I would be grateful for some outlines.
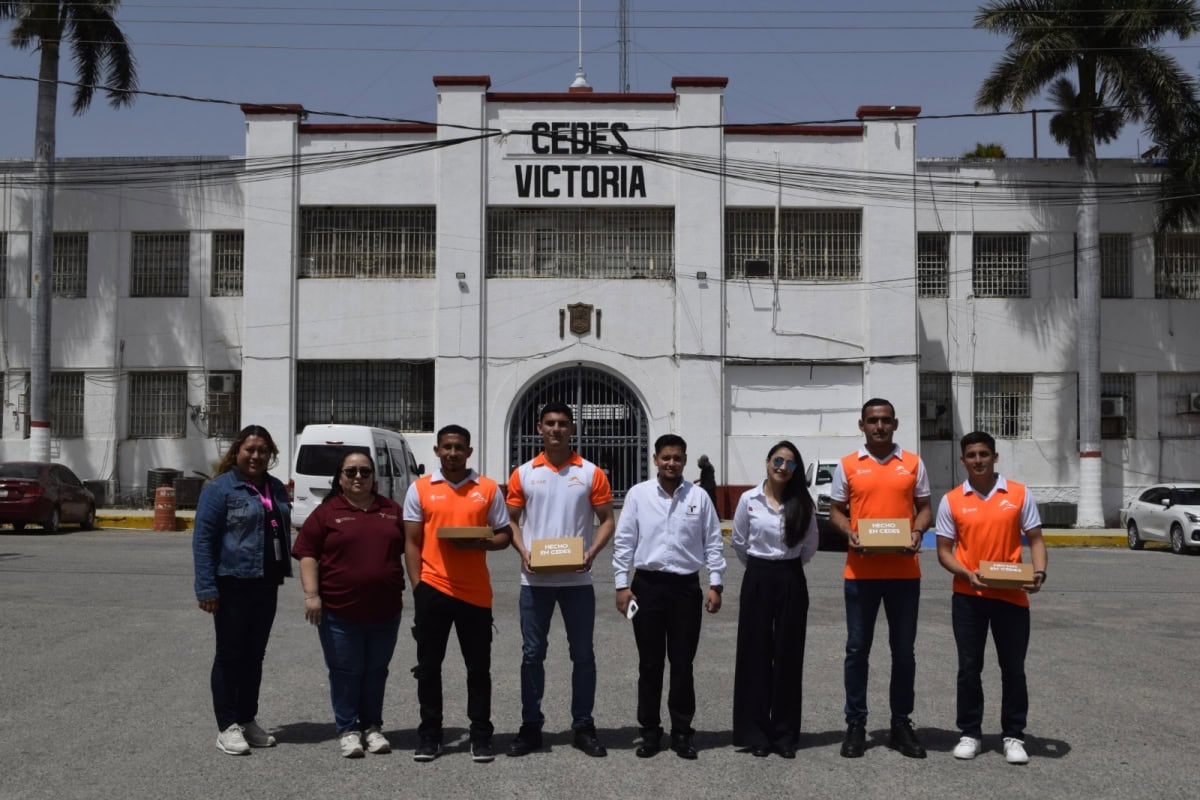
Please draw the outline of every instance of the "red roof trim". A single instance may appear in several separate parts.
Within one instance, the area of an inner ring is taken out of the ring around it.
[[[317,124],[303,124],[299,126],[299,132],[303,134],[323,134],[327,133],[344,134],[385,134],[389,133],[412,134],[432,134],[437,132],[437,125],[422,123],[319,123]]]
[[[875,118],[913,118],[918,117],[922,110],[920,106],[895,106],[873,105],[866,105],[858,107],[856,115],[860,120],[868,117]]]
[[[255,115],[270,115],[293,114],[302,116],[306,114],[304,107],[299,104],[282,103],[278,104],[241,104],[240,108],[244,114],[248,116]]]
[[[673,93],[511,93],[488,92],[487,97],[488,102],[526,103],[582,103],[605,104],[625,103],[630,104],[674,104],[677,96]]]
[[[725,134],[743,134],[767,136],[809,136],[842,137],[861,137],[864,132],[864,125],[797,125],[775,124],[731,124],[724,126]]]
[[[682,87],[723,88],[727,87],[729,81],[728,77],[681,76],[672,77],[671,87],[675,89]]]
[[[434,86],[481,86],[487,89],[491,84],[491,80],[489,75],[435,75],[432,79]]]

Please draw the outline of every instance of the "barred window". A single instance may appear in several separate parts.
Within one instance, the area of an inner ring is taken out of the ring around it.
[[[207,436],[212,437],[231,437],[236,435],[240,429],[241,372],[211,372],[206,375],[205,419],[207,424]]]
[[[301,208],[301,258],[299,272],[301,278],[433,278],[436,270],[436,209],[432,207],[346,207],[326,206]]]
[[[212,238],[212,278],[211,295],[215,297],[224,296],[243,296],[244,244],[244,232],[240,230],[214,231]]]
[[[783,280],[845,281],[859,279],[861,275],[861,243],[862,209],[788,209],[780,210],[779,231],[778,277]],[[726,209],[726,278],[769,277],[775,254],[775,209]]]
[[[920,430],[922,439],[931,440],[946,440],[953,438],[953,426],[951,398],[951,377],[950,373],[923,372],[920,374],[919,403]]]
[[[977,297],[1029,297],[1029,254],[1030,236],[1023,233],[976,233],[973,237],[973,270],[972,274],[973,294]]]
[[[1200,298],[1200,233],[1170,233],[1160,235],[1156,238],[1155,253],[1155,298],[1180,298],[1193,299]]]
[[[1129,233],[1100,234],[1101,276],[1101,298],[1132,298],[1132,272],[1131,267],[1132,237]]]
[[[55,232],[53,237],[52,296],[66,298],[81,298],[87,296],[88,240],[88,232]]]
[[[129,438],[183,438],[186,433],[187,401],[187,375],[183,372],[130,372],[129,377]]]
[[[996,438],[1015,439],[1032,439],[1032,374],[979,374],[974,375],[974,429],[987,432]]]
[[[1101,435],[1103,439],[1119,439],[1132,437],[1134,430],[1134,413],[1135,383],[1133,374],[1103,373],[1101,377]]]
[[[950,233],[920,232],[917,235],[917,285],[919,297],[949,297],[949,269]]]
[[[8,232],[0,232],[0,298],[4,298],[7,296],[8,254]]]
[[[489,208],[487,216],[488,238],[487,277],[504,278],[650,278],[671,279],[674,274],[674,208]]]
[[[176,232],[155,232],[133,233],[132,238],[132,261],[130,289],[130,297],[187,297],[189,292],[190,248],[190,235],[188,231]]]
[[[309,424],[336,423],[368,425],[402,431],[432,432],[434,403],[434,365],[432,361],[409,362],[398,361],[299,361],[297,372],[297,432]]]
[[[1200,439],[1200,372],[1184,372],[1170,371],[1157,373],[1158,394],[1157,401],[1157,412],[1161,437]]]
[[[52,372],[50,378],[50,418],[52,435],[57,438],[82,438],[84,434],[84,405],[85,375],[81,372]]]

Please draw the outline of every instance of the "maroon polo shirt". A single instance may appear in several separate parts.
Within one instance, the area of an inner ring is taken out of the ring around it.
[[[404,551],[404,533],[401,507],[391,499],[376,496],[366,510],[359,509],[340,495],[320,505],[308,516],[297,537],[291,552],[294,558],[311,557],[318,561],[319,591],[323,607],[347,621],[359,623],[379,623],[393,619],[400,613],[405,582],[402,558]]]

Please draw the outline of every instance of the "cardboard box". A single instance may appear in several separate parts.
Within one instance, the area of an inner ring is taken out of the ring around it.
[[[857,527],[859,542],[868,553],[897,553],[912,547],[911,525],[909,519],[858,519]]]
[[[582,568],[584,563],[584,540],[580,537],[568,537],[532,540],[529,544],[530,566],[533,571],[540,574],[547,574],[576,571]]]
[[[984,583],[990,588],[1017,589],[1034,582],[1033,565],[1029,563],[998,562],[982,560],[979,563],[979,573]]]
[[[493,530],[486,526],[471,526],[469,527],[439,527],[437,531],[437,538],[442,539],[491,539],[493,535]]]

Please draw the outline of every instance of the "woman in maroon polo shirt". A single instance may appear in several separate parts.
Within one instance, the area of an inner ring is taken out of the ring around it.
[[[383,702],[388,669],[398,636],[404,585],[404,532],[400,505],[375,493],[374,463],[368,453],[358,450],[347,452],[334,476],[330,493],[306,520],[291,552],[298,559],[305,598],[305,618],[317,628],[329,673],[331,696],[341,753],[346,758],[363,757],[365,747],[372,753],[390,753],[390,744],[381,732]]]

